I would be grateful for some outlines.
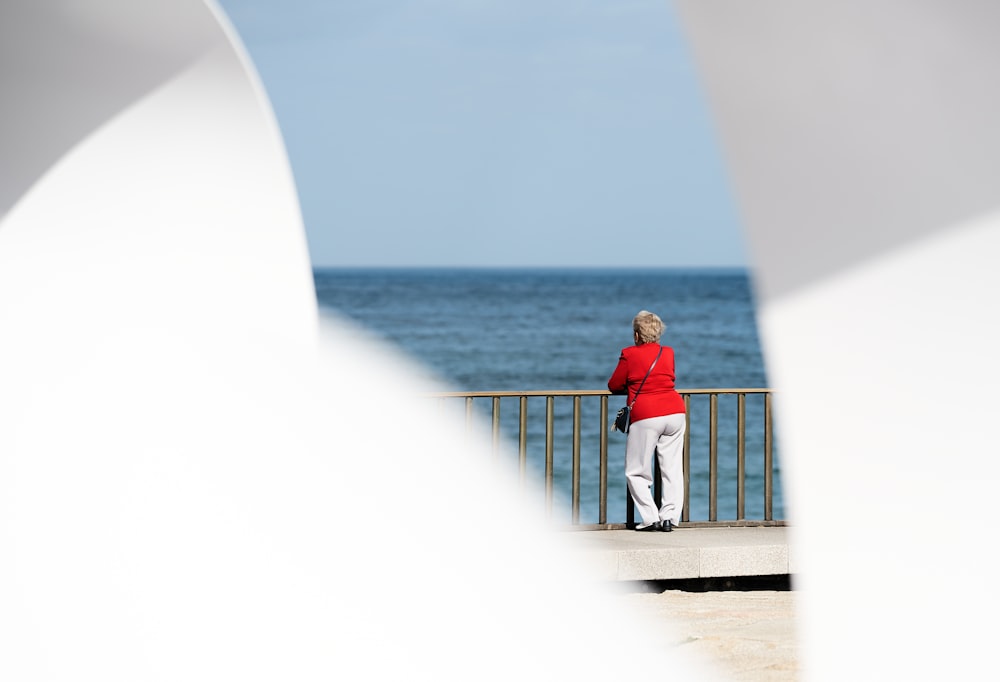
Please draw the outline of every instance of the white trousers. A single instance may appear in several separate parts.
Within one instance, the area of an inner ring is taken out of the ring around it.
[[[642,519],[641,525],[645,526],[656,522],[669,520],[675,525],[679,524],[684,500],[683,461],[683,443],[686,426],[686,415],[682,413],[640,420],[631,424],[627,435],[625,465],[625,470],[628,490]],[[658,459],[661,482],[661,506],[657,509],[650,487],[653,481],[652,466],[654,451]]]

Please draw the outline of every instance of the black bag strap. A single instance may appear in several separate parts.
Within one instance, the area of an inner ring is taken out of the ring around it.
[[[643,379],[638,388],[634,399],[629,405],[630,410],[634,405],[643,386],[645,382],[658,360],[663,349],[662,345],[661,345],[657,354]]]

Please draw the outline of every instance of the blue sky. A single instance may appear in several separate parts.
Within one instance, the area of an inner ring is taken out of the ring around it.
[[[719,150],[671,4],[660,0],[427,0],[220,0],[255,62],[281,126],[296,180],[314,266],[728,266],[748,263]]]

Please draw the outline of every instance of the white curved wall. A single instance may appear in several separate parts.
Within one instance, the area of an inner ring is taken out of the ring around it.
[[[172,315],[198,321],[198,335],[215,338],[256,334],[303,339],[315,333],[315,309],[308,258],[292,179],[278,131],[266,104],[212,12],[199,0],[174,3],[149,3],[140,10],[115,2],[41,9],[34,3],[6,4],[3,37],[38,35],[10,60],[4,82],[5,101],[18,102],[17,115],[3,126],[5,187],[27,185],[23,194],[9,203],[0,231],[0,315],[23,315],[40,329],[27,329],[15,318],[6,320],[12,335],[22,328],[30,343],[47,336],[45,324],[74,328],[81,344],[89,342],[88,329],[105,333],[123,326],[170,325]]]
[[[454,437],[463,431],[413,396],[429,387],[405,361],[334,321],[319,325],[292,179],[267,102],[212,7],[195,0],[42,4],[23,0],[3,3],[0,30],[3,100],[24,106],[1,126],[5,194],[0,241],[0,678],[20,680],[253,679],[509,679],[529,674],[608,680],[637,646],[653,666],[693,674],[698,664],[654,646],[659,630],[611,602],[512,491],[512,482],[476,446]]]
[[[981,618],[1000,604],[993,574],[994,483],[999,476],[994,418],[1000,367],[992,342],[1000,333],[996,292],[1000,290],[1000,271],[993,264],[1000,249],[1000,96],[995,85],[1000,57],[1000,9],[990,2],[710,2],[678,1],[714,113],[755,262],[761,328],[769,377],[780,392],[777,408],[786,495],[794,522],[796,556],[801,557],[802,634],[808,680],[982,678],[993,667],[990,630]]]

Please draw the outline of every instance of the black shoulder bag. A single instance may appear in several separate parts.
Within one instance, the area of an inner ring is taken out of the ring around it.
[[[659,358],[663,347],[661,345],[657,354],[640,384],[635,397],[631,403],[621,408],[616,415],[612,429],[627,434],[629,429],[631,411],[645,382]]]

